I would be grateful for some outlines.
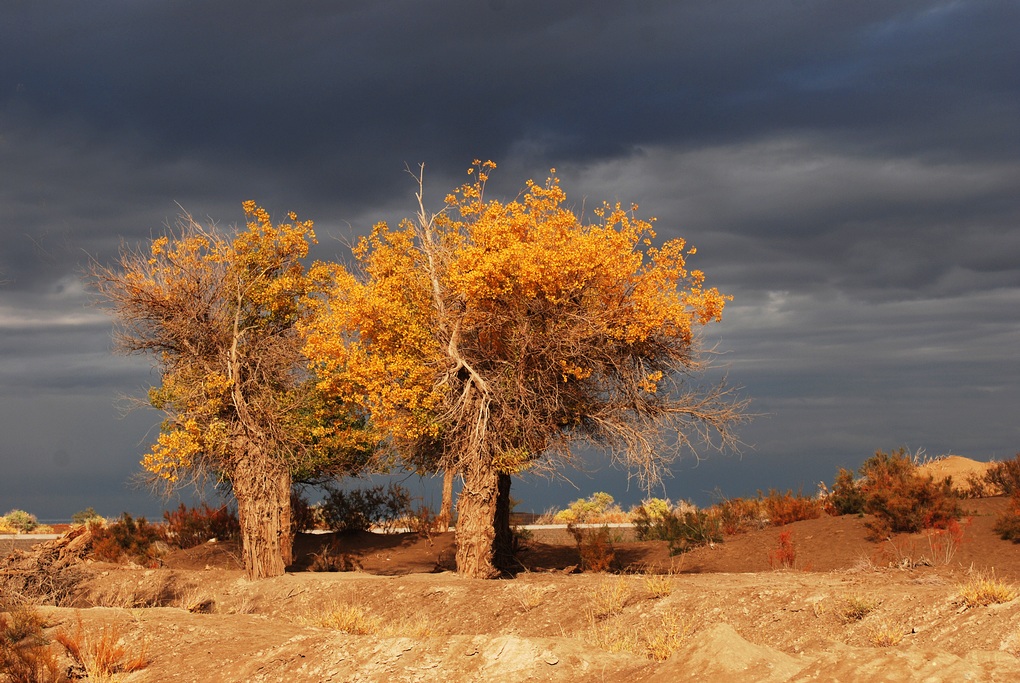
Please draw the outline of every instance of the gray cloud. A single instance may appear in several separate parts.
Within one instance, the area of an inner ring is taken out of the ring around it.
[[[375,220],[397,221],[412,210],[414,186],[402,169],[425,161],[428,198],[437,207],[474,157],[498,161],[489,192],[510,197],[555,165],[576,208],[589,210],[602,199],[639,202],[643,215],[657,215],[660,237],[684,236],[700,250],[691,263],[734,299],[722,324],[705,332],[735,383],[744,385],[764,416],[745,429],[745,440],[756,446],[739,462],[728,457],[683,465],[668,494],[702,496],[717,486],[738,495],[762,486],[810,485],[878,449],[903,445],[981,456],[1015,453],[1020,294],[1020,128],[1020,51],[1014,38],[1020,7],[995,0],[832,3],[821,0],[689,2],[645,1],[603,8],[588,2],[304,2],[294,6],[228,2],[17,2],[0,8],[0,405],[5,476],[0,503],[66,509],[58,500],[85,500],[74,484],[86,480],[94,495],[141,504],[122,489],[159,417],[142,411],[120,421],[116,398],[157,381],[145,360],[111,355],[108,318],[91,306],[78,278],[89,257],[108,262],[122,244],[135,245],[160,232],[182,209],[225,225],[241,220],[240,201],[253,197],[278,215],[291,210],[316,221],[322,259],[343,253],[335,237],[363,233]],[[534,483],[520,494],[535,509],[583,493]]]

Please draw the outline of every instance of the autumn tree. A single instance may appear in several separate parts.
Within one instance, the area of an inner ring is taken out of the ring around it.
[[[425,211],[419,175],[418,216],[393,229],[381,222],[353,250],[360,269],[332,267],[333,289],[305,330],[322,391],[362,405],[406,454],[434,453],[437,468],[453,469],[464,478],[458,504],[456,567],[461,574],[487,578],[508,565],[509,495],[512,475],[535,469],[558,467],[574,458],[576,444],[587,443],[604,449],[614,463],[630,468],[647,484],[658,482],[682,451],[702,441],[718,447],[733,444],[732,425],[741,420],[744,403],[724,385],[700,387],[693,380],[704,366],[694,328],[720,319],[727,297],[704,285],[704,275],[685,264],[694,251],[678,238],[654,248],[652,224],[617,204],[600,206],[589,224],[566,206],[566,196],[554,174],[545,184],[528,183],[525,193],[510,203],[484,198],[485,183],[494,163],[475,163],[473,180],[446,197],[446,208],[437,215]]]
[[[230,234],[214,227],[205,228],[185,214],[172,231],[153,240],[146,250],[123,248],[114,266],[92,265],[91,282],[116,319],[116,345],[123,351],[150,355],[161,374],[161,384],[149,390],[148,403],[166,414],[159,435],[141,462],[153,481],[173,487],[210,478],[228,483],[237,501],[245,569],[252,579],[280,575],[291,561],[290,501],[293,471],[318,472],[357,467],[371,450],[359,441],[358,420],[344,406],[319,396],[308,376],[296,325],[305,312],[302,302],[320,287],[307,273],[302,263],[315,239],[312,223],[289,215],[290,222],[274,225],[266,210],[245,201],[246,227]]]

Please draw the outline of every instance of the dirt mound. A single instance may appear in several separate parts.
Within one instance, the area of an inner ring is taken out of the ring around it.
[[[985,473],[996,464],[992,462],[982,462],[961,456],[950,455],[925,463],[918,468],[921,473],[929,475],[938,481],[951,476],[954,487],[963,490],[969,489],[970,483],[983,479]],[[999,491],[989,491],[990,494],[999,494]]]

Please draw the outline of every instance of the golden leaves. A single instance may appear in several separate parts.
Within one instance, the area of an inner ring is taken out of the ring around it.
[[[499,472],[520,472],[546,448],[548,425],[578,425],[586,401],[597,401],[611,383],[626,382],[626,396],[658,394],[664,375],[661,366],[674,370],[691,362],[692,327],[720,319],[727,297],[704,287],[704,273],[686,268],[694,249],[679,238],[654,247],[653,219],[637,218],[637,204],[605,203],[594,210],[597,222],[587,223],[570,208],[554,168],[543,185],[529,180],[522,195],[510,202],[485,198],[485,184],[495,163],[475,160],[467,182],[446,196],[446,211],[392,228],[381,222],[352,248],[360,269],[356,274],[338,266],[330,272],[330,290],[304,329],[306,351],[319,378],[319,390],[356,404],[371,414],[374,424],[399,440],[448,435],[476,387],[499,392],[485,420],[504,420],[504,432],[494,437],[489,454]],[[570,407],[556,402],[569,396]]]
[[[290,410],[302,359],[294,327],[308,309],[307,302],[322,291],[326,276],[307,274],[303,263],[315,238],[312,221],[301,221],[291,212],[283,223],[274,224],[268,212],[253,201],[244,201],[245,225],[232,233],[199,225],[189,216],[183,215],[177,229],[152,240],[146,252],[123,252],[119,270],[96,268],[99,290],[111,300],[124,328],[119,340],[126,350],[153,352],[162,372],[162,384],[149,391],[149,403],[169,415],[162,431],[141,463],[147,471],[171,483],[179,481],[186,471],[222,467],[231,459],[230,442],[242,410],[264,424],[281,419]],[[282,434],[275,424],[269,430]]]

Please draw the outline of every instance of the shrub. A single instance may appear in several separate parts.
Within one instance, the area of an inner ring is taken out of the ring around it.
[[[925,530],[925,535],[928,541],[929,549],[929,558],[934,565],[946,565],[950,564],[957,551],[965,542],[966,529],[973,523],[973,518],[968,518],[962,526],[957,520],[952,519],[942,528]]]
[[[777,542],[777,547],[769,552],[769,560],[770,566],[774,569],[789,569],[793,567],[795,562],[796,554],[795,546],[792,535],[792,531],[787,530],[780,533]]]
[[[579,499],[572,502],[568,508],[557,513],[554,518],[557,523],[572,524],[624,523],[628,521],[627,516],[619,506],[615,504],[614,498],[610,494],[603,492],[596,492],[586,499]]]
[[[661,499],[651,499],[632,509],[630,513],[631,520],[635,527],[635,534],[638,540],[644,541],[651,540],[668,540],[670,520],[674,517],[674,511],[669,502]]]
[[[615,553],[612,536],[607,526],[592,528],[579,527],[573,523],[567,525],[567,531],[574,537],[580,558],[581,570],[592,572],[603,572],[609,570],[615,558]]]
[[[339,542],[335,539],[316,553],[311,553],[312,560],[307,571],[316,572],[343,572],[359,570],[361,566],[356,558],[344,552]]]
[[[43,620],[35,610],[25,605],[18,605],[9,608],[8,612],[0,614],[0,680],[12,683],[65,683],[69,680],[59,663],[55,654],[42,634]],[[5,605],[0,604],[0,609],[8,609]]]
[[[101,522],[105,523],[105,519],[96,512],[94,508],[90,506],[73,514],[71,518],[72,525],[84,525],[96,522]]]
[[[670,554],[675,555],[687,552],[695,548],[722,541],[719,518],[688,504],[680,504],[676,509],[664,508],[660,506],[643,504],[631,512],[638,540],[667,540]]]
[[[363,489],[356,489],[349,491],[327,488],[327,494],[322,507],[323,518],[327,527],[335,531],[367,531],[374,526],[381,526],[385,531],[389,531],[412,514],[411,497],[407,490],[397,484],[391,484],[387,487],[379,486]]]
[[[321,508],[317,506],[310,505],[308,501],[298,491],[294,490],[291,494],[291,519],[292,527],[295,532],[303,531],[307,531],[324,528],[324,520],[322,519]]]
[[[198,546],[212,539],[229,540],[239,537],[240,531],[237,515],[225,505],[214,509],[204,502],[201,507],[187,508],[182,502],[177,509],[164,511],[164,524],[162,532],[163,539],[169,544],[185,549]]]
[[[826,500],[826,511],[834,515],[860,514],[864,512],[865,502],[865,497],[860,485],[855,479],[852,472],[840,467],[831,493]]]
[[[55,636],[57,641],[63,645],[71,657],[85,673],[85,677],[91,681],[112,681],[114,674],[135,672],[145,668],[149,663],[145,645],[136,653],[129,656],[121,642],[121,633],[119,627],[113,625],[92,629],[85,628],[79,613],[73,631],[61,629]]]
[[[710,514],[717,519],[723,533],[731,535],[764,528],[770,525],[760,497],[756,499],[736,498],[724,500],[712,507]]]
[[[7,513],[3,518],[6,525],[16,530],[17,533],[31,533],[38,525],[38,521],[35,516],[25,511],[15,509]]]
[[[876,516],[867,524],[872,540],[881,540],[893,533],[915,533],[927,528],[944,528],[952,520],[958,519],[962,513],[959,503],[959,494],[955,491],[949,478],[937,482],[930,476],[922,476],[903,448],[889,454],[879,451],[862,465],[861,472],[864,478],[860,488],[865,498],[864,511]]]
[[[985,479],[987,483],[999,490],[1004,495],[1012,495],[1020,490],[1020,453],[1017,453],[1012,459],[997,463],[990,468],[985,474]]]
[[[155,544],[163,541],[163,533],[159,527],[149,524],[143,516],[136,520],[125,511],[120,518],[104,527],[97,524],[89,526],[93,540],[93,554],[96,559],[112,562],[119,562],[124,558],[147,566],[157,564],[159,552]]]
[[[1020,488],[1011,495],[1008,508],[998,517],[993,530],[1004,540],[1009,540],[1015,543],[1020,543]]]
[[[806,497],[801,494],[794,495],[790,489],[783,494],[775,490],[770,490],[767,496],[763,498],[759,492],[760,498],[769,522],[773,526],[781,526],[799,521],[818,518],[822,512],[822,504],[820,500]]]

